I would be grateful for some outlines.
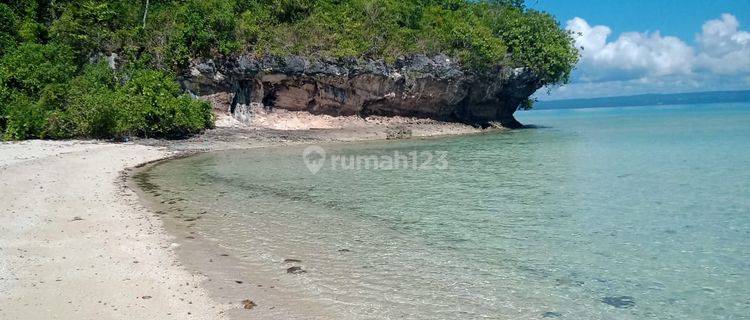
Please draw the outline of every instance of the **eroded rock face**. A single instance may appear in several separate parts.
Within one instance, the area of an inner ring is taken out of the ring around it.
[[[483,72],[467,72],[451,58],[441,55],[430,58],[423,55],[418,55],[387,64],[381,60],[324,60],[290,56],[282,58],[266,57],[261,59],[245,56],[220,60],[195,61],[180,79],[182,86],[196,94],[202,95],[227,92],[233,95],[230,111],[238,118],[248,118],[244,106],[260,102],[266,108],[277,108],[337,116],[342,115],[356,115],[409,116],[486,126],[494,122],[513,128],[522,126],[512,117],[519,104],[542,86],[541,81],[529,70],[522,68],[497,67]]]

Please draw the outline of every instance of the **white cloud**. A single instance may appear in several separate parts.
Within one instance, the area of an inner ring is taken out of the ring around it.
[[[567,22],[567,29],[574,32],[577,46],[583,48],[580,67],[582,80],[595,81],[622,80],[658,76],[665,76],[691,73],[694,57],[693,49],[677,37],[661,36],[659,32],[649,33],[628,32],[621,35],[614,42],[606,42],[612,32],[608,26],[591,26],[583,19],[577,17]]]
[[[737,90],[750,89],[750,32],[741,30],[739,21],[732,14],[724,14],[718,19],[706,21],[692,46],[677,37],[664,36],[659,32],[624,32],[615,39],[610,39],[613,33],[612,29],[603,25],[590,25],[584,18],[577,17],[568,21],[566,29],[572,31],[577,45],[583,48],[580,62],[572,77],[572,83],[564,87],[552,88],[552,96],[539,98],[548,99],[606,96],[661,92],[675,92],[713,90]]]
[[[697,36],[697,41],[699,45],[701,52],[698,56],[698,68],[718,74],[723,75],[730,75],[744,73],[750,73],[750,32],[743,31],[739,30],[740,23],[732,14],[723,14],[721,19],[707,21],[703,26],[702,33]]]

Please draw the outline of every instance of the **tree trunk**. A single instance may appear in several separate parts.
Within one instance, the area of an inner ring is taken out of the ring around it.
[[[144,12],[142,24],[143,24],[143,28],[145,29],[149,6],[149,0],[146,0]]]

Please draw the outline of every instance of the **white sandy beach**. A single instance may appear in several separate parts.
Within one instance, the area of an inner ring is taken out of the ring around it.
[[[134,194],[117,182],[121,171],[128,167],[170,155],[165,149],[131,144],[114,144],[90,142],[60,142],[31,141],[0,144],[0,319],[220,319],[224,309],[241,305],[221,307],[212,301],[199,285],[202,278],[192,275],[181,267],[171,249],[171,241],[162,228],[159,219],[140,207]]]

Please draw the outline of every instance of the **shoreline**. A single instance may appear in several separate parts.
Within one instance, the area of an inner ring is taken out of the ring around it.
[[[338,319],[333,313],[311,301],[302,300],[305,295],[301,292],[284,286],[280,280],[286,273],[268,272],[267,268],[286,267],[285,262],[278,261],[266,263],[263,268],[249,270],[244,267],[247,254],[217,244],[214,239],[206,236],[194,228],[193,222],[183,222],[185,215],[182,208],[178,208],[182,200],[163,196],[169,191],[151,183],[147,174],[150,169],[170,161],[199,155],[203,152],[180,155],[154,161],[137,168],[123,173],[123,183],[137,194],[139,203],[148,208],[161,220],[165,232],[173,238],[175,245],[171,248],[184,268],[192,273],[201,275],[203,279],[201,286],[214,301],[224,302],[223,316],[227,319],[244,319],[251,317],[258,319]],[[244,301],[253,302],[250,310],[244,308]],[[268,146],[259,148],[284,148],[289,146]],[[166,203],[167,199],[175,199]]]
[[[142,199],[126,180],[131,172],[156,163],[204,152],[265,147],[279,147],[312,143],[333,143],[382,140],[387,138],[387,126],[375,126],[362,130],[355,128],[337,128],[318,130],[281,130],[220,127],[186,140],[176,141],[138,139],[125,143],[114,143],[98,141],[28,141],[0,144],[0,171],[4,180],[0,185],[0,230],[0,318],[15,319],[27,317],[58,319],[98,318],[104,319],[149,318],[178,319],[226,319],[232,310],[243,310],[242,301],[216,301],[202,284],[207,278],[185,267],[176,251],[175,235],[168,232],[160,217],[142,204]],[[428,133],[414,138],[463,135],[465,131],[438,130],[433,134]]]

